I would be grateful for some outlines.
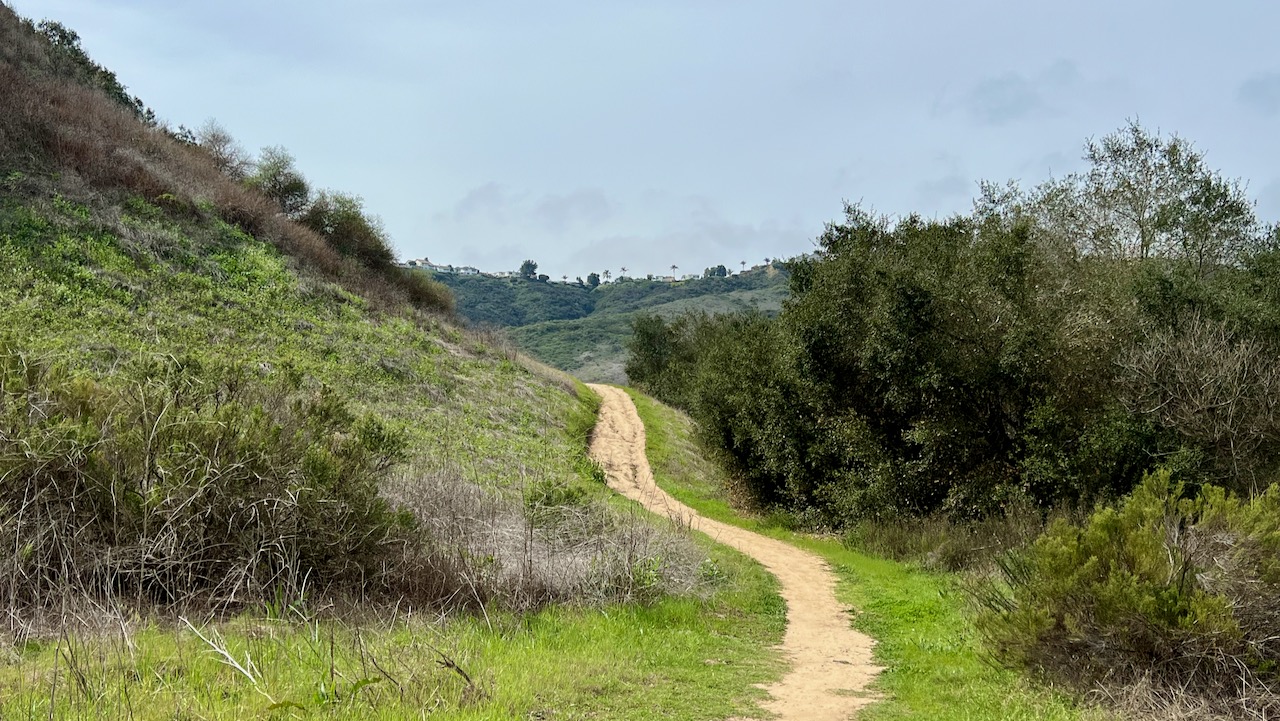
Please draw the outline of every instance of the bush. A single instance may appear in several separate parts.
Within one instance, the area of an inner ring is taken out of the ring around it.
[[[341,255],[355,259],[361,265],[372,270],[385,271],[394,266],[395,257],[390,245],[390,241],[378,218],[369,215],[364,211],[362,198],[339,192],[321,191],[300,216],[300,222],[327,240]]]
[[[1059,520],[1030,547],[1001,561],[1003,586],[989,583],[977,593],[983,608],[979,623],[1000,658],[1011,665],[1027,666],[1080,688],[1103,681],[1124,683],[1146,678],[1168,687],[1227,701],[1247,692],[1273,711],[1280,710],[1280,697],[1268,690],[1279,681],[1280,655],[1280,487],[1246,502],[1209,485],[1193,496],[1164,469],[1149,475],[1119,507],[1096,511],[1082,527]]]
[[[297,168],[293,157],[284,147],[272,146],[263,149],[258,160],[254,163],[254,171],[247,179],[247,184],[278,203],[281,211],[292,218],[299,218],[308,207],[310,196],[310,187],[305,178]]]
[[[328,389],[305,390],[296,375],[265,382],[238,368],[206,369],[191,361],[140,362],[112,385],[62,371],[9,351],[0,356],[0,540],[16,552],[0,568],[0,593],[18,607],[53,606],[67,592],[161,604],[234,607],[268,598],[296,598],[305,589],[359,591],[377,575],[389,545],[409,527],[379,496],[379,479],[402,458],[404,441],[399,431],[372,417],[357,417]]]
[[[399,287],[404,291],[410,303],[415,307],[423,310],[441,313],[451,317],[455,311],[455,299],[448,286],[436,281],[423,271],[404,269],[396,269],[397,272],[394,279]]]

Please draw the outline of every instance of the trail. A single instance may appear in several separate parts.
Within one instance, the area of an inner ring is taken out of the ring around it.
[[[590,453],[605,468],[611,488],[654,512],[671,517],[758,560],[778,578],[788,611],[788,623],[782,648],[792,668],[780,681],[765,688],[772,698],[762,705],[783,721],[846,721],[860,708],[874,702],[865,692],[878,670],[872,659],[873,639],[852,629],[848,610],[835,597],[836,577],[821,558],[780,541],[703,517],[656,486],[645,453],[645,429],[629,396],[619,388],[594,384],[589,386],[604,398]]]

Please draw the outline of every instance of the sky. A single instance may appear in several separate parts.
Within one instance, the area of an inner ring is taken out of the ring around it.
[[[250,150],[282,144],[315,187],[356,193],[385,223],[400,256],[494,271],[515,269],[527,257],[553,278],[626,268],[629,275],[687,273],[809,252],[826,222],[839,221],[846,200],[883,214],[940,217],[969,210],[980,180],[1017,180],[1025,187],[1081,169],[1082,144],[1136,120],[1147,128],[1188,138],[1227,177],[1243,179],[1263,221],[1280,220],[1280,57],[1274,42],[1280,5],[1269,0],[886,1],[618,0],[497,0],[325,2],[321,0],[10,0],[20,15],[58,20],[79,33],[86,50],[172,125],[196,127],[214,118]]]

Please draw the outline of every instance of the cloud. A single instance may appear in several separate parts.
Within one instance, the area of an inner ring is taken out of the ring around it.
[[[1280,114],[1280,72],[1271,72],[1258,75],[1248,79],[1241,84],[1237,91],[1237,100],[1241,103],[1264,116],[1269,117]]]
[[[920,202],[927,208],[933,208],[954,205],[948,201],[958,198],[971,199],[976,191],[976,187],[971,179],[959,173],[953,172],[939,178],[918,183],[915,189]]]
[[[1036,85],[1030,80],[1018,74],[1010,73],[1002,76],[981,81],[968,93],[964,103],[968,111],[979,121],[991,125],[1001,125],[1030,116],[1043,110],[1046,106],[1042,96]]]
[[[576,191],[562,195],[546,195],[531,209],[531,215],[542,227],[551,232],[562,232],[574,226],[595,226],[608,220],[614,214],[614,205],[600,190],[590,189]]]
[[[470,190],[448,210],[436,215],[436,219],[462,225],[519,226],[525,228],[533,227],[552,233],[560,233],[575,227],[593,227],[609,219],[614,213],[614,203],[599,189],[576,190],[565,194],[549,194],[535,200],[526,193],[517,193],[496,182],[487,182]]]
[[[786,257],[810,250],[812,246],[812,230],[799,224],[767,220],[756,223],[732,221],[724,217],[710,200],[696,196],[683,197],[684,212],[668,221],[668,230],[641,234],[614,234],[598,238],[569,253],[564,262],[573,267],[609,268],[616,273],[625,264],[629,275],[667,275],[673,262],[679,266],[678,273],[701,273],[704,268],[720,265],[737,268],[742,260],[749,267],[763,262],[764,257]]]
[[[444,218],[449,218],[456,222],[463,223],[485,221],[506,226],[517,212],[521,198],[512,194],[503,186],[494,182],[488,182],[471,190],[455,204],[450,212],[439,214]]]
[[[1062,110],[1054,101],[1056,96],[1077,89],[1080,84],[1080,75],[1074,63],[1061,58],[1034,75],[1027,75],[1020,72],[1009,72],[981,80],[962,96],[957,106],[982,124],[998,126],[1029,118],[1062,115]],[[936,113],[956,106],[945,102],[935,103]]]
[[[1082,164],[1078,156],[1070,155],[1061,151],[1053,151],[1037,158],[1029,159],[1017,166],[1018,172],[1024,174],[1030,183],[1035,184],[1045,181],[1052,177],[1062,177],[1074,171]]]

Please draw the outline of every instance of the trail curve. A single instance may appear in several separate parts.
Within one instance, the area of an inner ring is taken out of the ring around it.
[[[645,454],[645,431],[631,398],[619,388],[594,384],[589,386],[604,399],[590,449],[591,456],[605,468],[610,488],[657,513],[674,519],[756,559],[778,578],[788,611],[788,623],[781,649],[792,667],[781,680],[766,687],[771,698],[761,705],[782,721],[845,721],[875,699],[866,691],[879,669],[872,660],[873,639],[851,628],[849,610],[835,598],[836,577],[823,559],[786,543],[704,517],[678,501],[657,486]]]

